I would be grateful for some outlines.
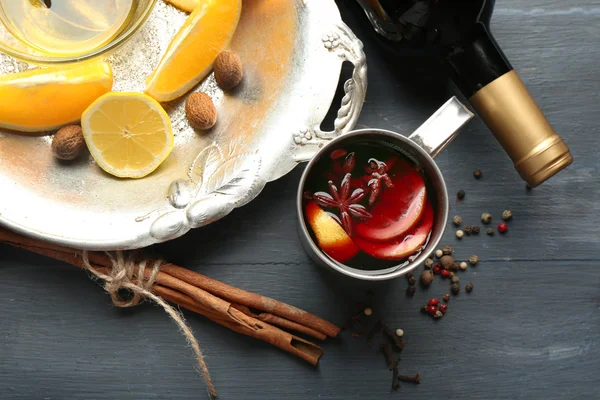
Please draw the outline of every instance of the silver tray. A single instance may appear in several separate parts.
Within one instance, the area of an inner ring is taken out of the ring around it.
[[[90,158],[69,165],[53,159],[49,148],[51,137],[0,132],[0,224],[27,235],[72,247],[98,250],[139,248],[179,237],[190,230],[212,223],[255,198],[267,183],[285,175],[299,163],[310,159],[325,142],[352,129],[362,108],[366,90],[366,62],[361,43],[343,22],[333,0],[245,0],[241,21],[231,46],[243,59],[246,78],[234,94],[223,94],[210,76],[196,89],[212,95],[219,112],[219,123],[208,133],[195,132],[188,124],[184,114],[182,101],[166,104],[175,131],[175,148],[167,160],[149,177],[139,180],[123,180],[105,174]],[[116,91],[143,91],[145,78],[158,62],[170,39],[182,24],[186,15],[159,0],[143,30],[109,58],[114,70]],[[319,128],[331,104],[339,81],[341,66],[345,60],[355,64],[353,75],[344,85],[345,93],[333,130],[327,133]],[[28,69],[28,65],[0,53],[0,74]]]

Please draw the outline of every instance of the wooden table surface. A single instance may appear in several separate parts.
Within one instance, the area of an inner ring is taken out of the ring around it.
[[[482,263],[461,275],[462,283],[473,282],[474,292],[451,299],[449,313],[438,322],[419,314],[419,306],[432,296],[440,296],[448,291],[448,283],[437,280],[428,291],[418,290],[414,298],[405,298],[406,279],[375,286],[375,296],[370,299],[365,286],[349,282],[310,263],[296,236],[295,194],[302,167],[267,187],[260,197],[222,221],[155,248],[165,258],[228,283],[285,301],[341,324],[359,301],[370,301],[376,315],[406,332],[401,373],[420,371],[423,381],[419,387],[404,383],[398,394],[390,389],[391,377],[378,350],[347,334],[324,344],[325,354],[317,368],[257,340],[235,334],[199,316],[187,315],[202,347],[222,399],[375,399],[394,398],[427,399],[600,399],[600,245],[600,190],[598,154],[600,111],[600,0],[498,0],[492,26],[496,38],[555,128],[569,144],[575,159],[574,165],[534,191],[527,191],[502,149],[480,120],[474,120],[437,159],[452,193],[464,188],[466,200],[452,204],[451,215],[461,214],[466,222],[478,223],[482,211],[497,215],[509,208],[515,215],[507,235],[469,237],[458,243],[450,226],[443,241],[456,247],[457,258],[479,255]],[[203,399],[206,390],[194,368],[193,356],[179,332],[160,308],[147,304],[128,310],[116,309],[101,288],[79,269],[0,245],[0,399]],[[378,127],[409,133],[456,90],[432,65],[415,65],[418,60],[397,59],[381,51],[357,16],[340,3],[346,21],[364,41],[369,63],[369,92],[358,127]],[[472,177],[473,169],[481,167],[484,177],[479,182]]]

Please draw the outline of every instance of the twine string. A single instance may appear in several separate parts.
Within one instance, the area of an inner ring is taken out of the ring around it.
[[[176,324],[194,351],[199,368],[206,384],[211,398],[216,398],[218,395],[211,378],[200,347],[191,329],[182,314],[160,297],[154,294],[151,290],[162,265],[162,260],[153,261],[148,267],[148,261],[144,259],[138,262],[132,257],[126,257],[123,251],[117,251],[113,254],[107,253],[112,263],[110,274],[105,274],[98,271],[89,262],[88,254],[85,250],[82,254],[83,264],[85,269],[104,282],[103,288],[110,294],[114,306],[125,308],[135,306],[145,299],[149,299],[161,307]],[[119,291],[124,289],[129,291],[134,295],[129,298],[123,298]],[[150,268],[151,275],[145,280],[145,268]]]

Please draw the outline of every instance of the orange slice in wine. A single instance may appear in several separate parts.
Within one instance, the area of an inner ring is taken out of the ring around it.
[[[314,202],[309,202],[306,207],[305,212],[306,217],[316,237],[318,245],[323,251],[335,260],[339,262],[344,263],[354,257],[359,251],[359,249],[350,237],[336,220],[329,215]]]

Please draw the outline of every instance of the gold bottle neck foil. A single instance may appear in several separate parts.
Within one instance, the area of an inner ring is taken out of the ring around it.
[[[480,116],[488,126],[511,158],[518,172],[524,181],[531,187],[537,186],[557,173],[572,163],[573,159],[568,147],[561,137],[557,135],[535,102],[517,73],[513,70],[503,75],[476,92],[469,100]]]

